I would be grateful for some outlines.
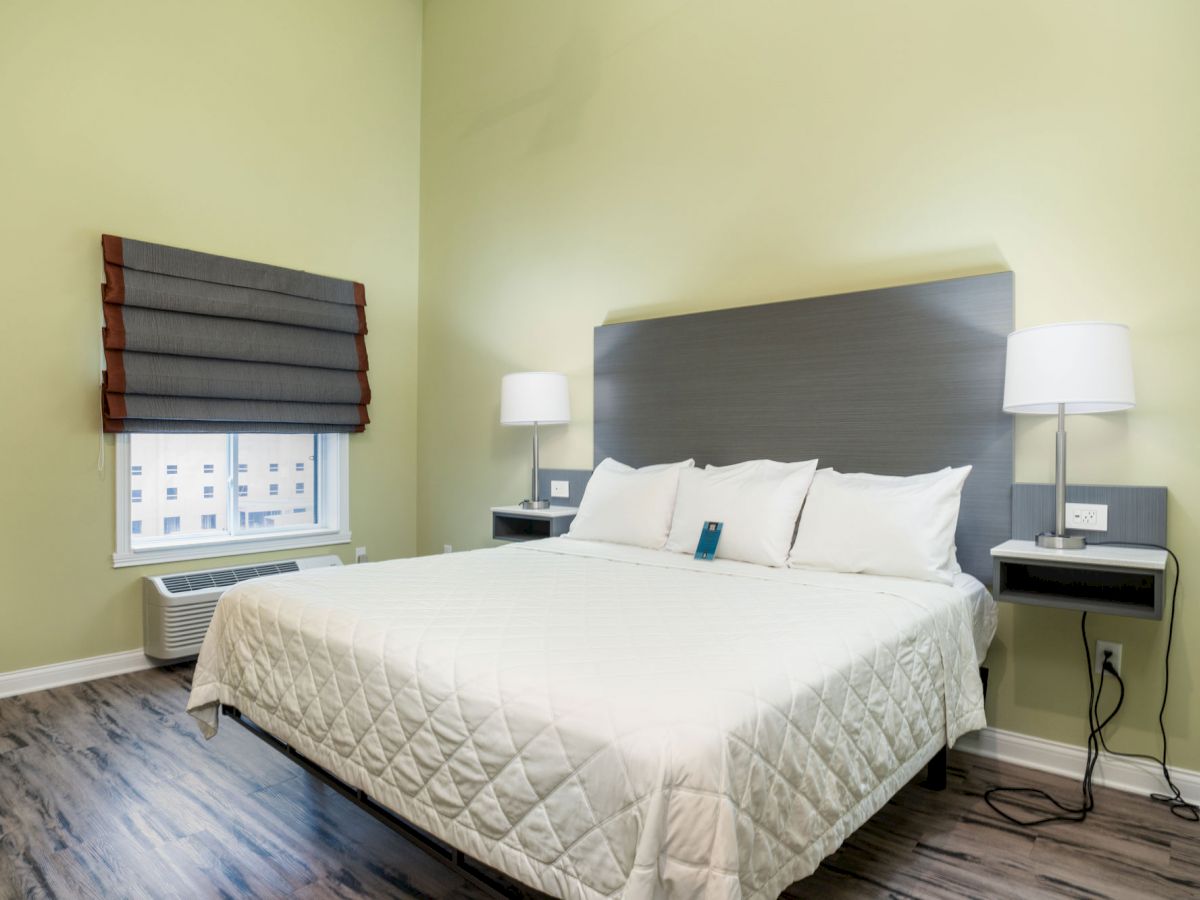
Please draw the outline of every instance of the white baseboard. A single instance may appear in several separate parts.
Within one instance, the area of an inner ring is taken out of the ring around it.
[[[1086,748],[989,727],[964,735],[955,745],[954,749],[1066,777],[1077,781],[1081,779],[1086,760]],[[1148,761],[1131,759],[1102,754],[1094,773],[1094,784],[1119,790],[1142,794],[1169,792],[1159,767]],[[1200,802],[1200,772],[1171,766],[1171,776],[1188,802]]]
[[[13,671],[0,673],[0,698],[9,697],[48,689],[152,668],[157,664],[143,653],[142,648],[133,650]]]

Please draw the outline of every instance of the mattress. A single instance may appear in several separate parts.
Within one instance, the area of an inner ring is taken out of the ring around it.
[[[922,768],[939,747],[985,725],[971,600],[961,587],[873,576],[786,570],[556,538],[486,550],[291,574],[245,582],[222,596],[198,659],[188,708],[208,737],[217,730],[219,702],[237,706],[254,722],[351,786],[478,860],[551,895],[574,898],[772,898],[808,873]]]

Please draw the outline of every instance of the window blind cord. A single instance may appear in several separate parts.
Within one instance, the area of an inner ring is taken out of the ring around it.
[[[1093,674],[1092,660],[1086,626],[1087,612],[1081,615],[1081,631],[1089,680],[1089,733],[1082,789],[1083,802],[1077,807],[1068,806],[1041,789],[1018,787],[996,787],[985,791],[984,800],[996,813],[1009,822],[1026,828],[1057,821],[1082,822],[1094,808],[1093,777],[1101,748],[1112,755],[1149,760],[1160,766],[1172,794],[1151,793],[1151,799],[1166,804],[1173,814],[1187,821],[1200,822],[1200,807],[1185,800],[1172,778],[1166,761],[1168,744],[1165,722],[1165,713],[1169,692],[1170,659],[1181,570],[1178,558],[1174,552],[1162,545],[1127,542],[1094,542],[1163,549],[1175,564],[1175,576],[1171,593],[1167,643],[1164,654],[1164,688],[1158,719],[1163,750],[1161,758],[1149,755],[1112,751],[1107,744],[1102,731],[1121,710],[1125,696],[1125,683],[1110,661],[1111,653],[1106,653],[1101,669],[1098,690]],[[1004,795],[1021,795],[1049,801],[1062,812],[1035,819],[1019,819],[997,806],[997,798]],[[1111,674],[1119,684],[1120,692],[1113,710],[1101,721],[1100,708],[1106,678]]]
[[[103,418],[101,417],[99,428],[99,440],[97,462],[97,467],[98,477],[102,478],[104,472],[105,462],[105,445],[103,425]]]

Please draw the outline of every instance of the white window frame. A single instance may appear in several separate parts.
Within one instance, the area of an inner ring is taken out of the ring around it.
[[[258,535],[189,535],[181,539],[164,538],[147,540],[144,546],[133,549],[131,535],[131,512],[130,435],[118,433],[115,437],[116,465],[116,544],[113,560],[114,568],[284,550],[308,548],[350,543],[352,539],[349,516],[349,435],[335,434],[325,436],[316,473],[325,490],[323,499],[324,519],[321,527],[294,531],[279,531]],[[231,463],[230,475],[233,485],[237,483],[237,467]]]

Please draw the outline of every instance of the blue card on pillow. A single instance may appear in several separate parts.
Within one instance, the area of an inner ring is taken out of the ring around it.
[[[719,522],[705,522],[703,526],[702,531],[695,554],[695,559],[702,560],[714,559],[723,524]]]

